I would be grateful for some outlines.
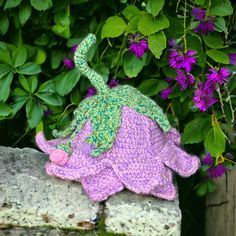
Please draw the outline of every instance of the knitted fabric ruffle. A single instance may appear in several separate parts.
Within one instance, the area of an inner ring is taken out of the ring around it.
[[[84,141],[88,135],[92,133],[92,127],[88,119],[81,131],[75,136],[72,142],[72,153],[67,162],[61,161],[59,165],[51,161],[46,164],[46,171],[48,175],[55,176],[62,179],[78,181],[80,182],[91,200],[96,201],[102,201],[125,188],[139,194],[150,195],[169,200],[175,199],[176,195],[176,190],[173,181],[173,171],[186,178],[196,172],[200,165],[199,157],[190,155],[179,147],[180,141],[180,136],[177,130],[172,128],[169,132],[165,133],[159,127],[155,121],[123,105],[121,117],[121,125],[118,131],[115,142],[113,144],[112,148],[102,154],[98,157],[91,156],[91,152],[94,148],[92,144],[88,144]],[[39,148],[46,153],[50,154],[56,149],[56,145],[66,143],[69,139],[56,139],[49,141],[46,140],[42,132],[36,134],[36,142]]]

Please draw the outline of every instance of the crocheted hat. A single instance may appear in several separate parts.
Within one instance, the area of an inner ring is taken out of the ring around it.
[[[41,150],[50,155],[50,160],[46,165],[46,171],[48,175],[56,176],[63,179],[80,181],[91,200],[97,201],[101,201],[126,187],[130,190],[139,194],[152,195],[169,200],[175,199],[176,195],[176,191],[173,181],[173,170],[182,176],[186,177],[196,172],[200,164],[199,158],[195,156],[191,156],[179,147],[180,143],[180,135],[176,129],[171,128],[167,118],[160,108],[154,101],[140,93],[138,90],[128,85],[118,86],[112,89],[107,86],[100,75],[87,66],[86,55],[89,48],[95,43],[96,39],[93,34],[89,34],[81,43],[76,50],[74,57],[74,61],[80,72],[88,78],[97,91],[97,95],[83,100],[74,112],[74,117],[71,123],[65,130],[61,131],[54,130],[53,133],[55,139],[48,142],[41,131],[36,136],[36,143]]]

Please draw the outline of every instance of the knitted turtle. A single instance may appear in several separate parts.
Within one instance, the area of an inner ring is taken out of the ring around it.
[[[176,129],[171,128],[167,118],[158,105],[149,98],[145,96],[133,87],[126,85],[116,87],[111,89],[104,83],[103,78],[88,66],[86,60],[86,54],[89,48],[95,43],[96,39],[93,34],[89,34],[81,43],[76,50],[74,57],[74,61],[80,72],[88,78],[97,91],[97,95],[83,100],[74,112],[74,117],[71,123],[65,130],[61,131],[54,130],[53,133],[55,139],[48,142],[41,131],[36,136],[36,143],[41,150],[50,155],[50,160],[46,165],[46,171],[48,175],[56,176],[63,179],[70,180],[79,181],[92,201],[102,201],[125,188],[139,194],[150,195],[169,200],[175,199],[176,195],[176,191],[173,181],[173,170],[180,175],[186,177],[196,172],[200,164],[198,157],[190,155],[180,148],[180,135]]]

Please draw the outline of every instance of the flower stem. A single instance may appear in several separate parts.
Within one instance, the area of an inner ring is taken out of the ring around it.
[[[187,51],[187,47],[186,32],[187,32],[186,25],[186,19],[187,5],[187,0],[185,0],[184,13],[184,35],[182,36],[184,44],[184,50],[185,54]]]
[[[223,101],[221,92],[219,87],[218,86],[216,90],[218,94],[219,95],[221,108],[223,115],[224,118],[227,124],[227,119],[225,114]]]

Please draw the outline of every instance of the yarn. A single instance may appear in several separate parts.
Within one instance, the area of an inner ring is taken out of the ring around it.
[[[200,161],[198,157],[187,153],[180,147],[180,133],[175,129],[170,127],[169,121],[159,106],[149,98],[143,95],[136,89],[128,85],[120,86],[110,89],[104,82],[101,76],[89,68],[87,64],[85,55],[89,48],[95,41],[95,35],[89,34],[76,49],[75,56],[75,64],[83,74],[87,76],[98,91],[97,95],[83,100],[74,112],[74,117],[71,123],[65,130],[61,131],[53,130],[54,139],[47,142],[42,131],[36,135],[36,143],[41,150],[50,155],[50,161],[46,164],[45,168],[48,175],[55,176],[67,180],[71,180],[80,182],[91,200],[96,201],[102,201],[106,199],[110,196],[126,188],[138,194],[149,195],[168,200],[174,200],[176,196],[176,190],[173,180],[173,171],[184,177],[188,177],[196,172],[200,165]]]

